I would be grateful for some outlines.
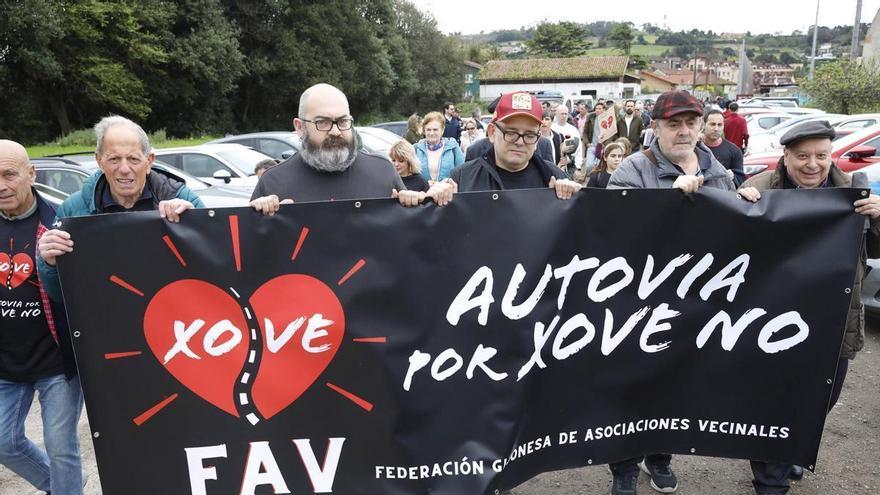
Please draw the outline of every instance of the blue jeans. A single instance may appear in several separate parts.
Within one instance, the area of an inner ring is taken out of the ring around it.
[[[0,380],[0,462],[41,491],[51,491],[53,495],[82,495],[82,471],[77,428],[83,404],[83,398],[78,376],[68,380],[61,374],[28,383],[11,382]],[[38,447],[26,437],[24,425],[33,400],[35,390],[39,393],[46,451]]]

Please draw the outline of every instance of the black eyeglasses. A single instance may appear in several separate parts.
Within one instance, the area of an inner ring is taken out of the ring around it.
[[[353,124],[353,118],[349,116],[341,117],[337,119],[317,118],[313,120],[305,119],[299,119],[305,122],[309,122],[313,123],[318,131],[330,131],[335,124],[339,131],[345,131],[351,129]]]
[[[532,132],[522,133],[513,130],[507,129],[497,123],[495,125],[502,133],[504,140],[509,143],[515,144],[521,137],[525,145],[532,145],[538,142],[540,138],[540,134]]]

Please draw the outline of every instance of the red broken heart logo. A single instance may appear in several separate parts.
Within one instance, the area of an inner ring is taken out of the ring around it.
[[[4,285],[9,289],[14,289],[26,281],[33,274],[33,259],[26,253],[18,253],[11,257],[6,253],[0,253],[0,276]]]
[[[609,116],[608,118],[601,121],[600,124],[603,129],[608,129],[612,125],[614,118],[613,116]]]
[[[235,387],[243,383],[249,386],[250,400],[264,418],[270,418],[297,400],[317,379],[333,359],[343,339],[345,328],[345,316],[340,302],[331,289],[319,280],[307,275],[290,274],[273,278],[258,288],[246,303],[237,299],[234,289],[228,292],[211,283],[192,279],[176,281],[162,288],[150,301],[144,317],[144,332],[148,345],[157,359],[180,383],[205,400],[237,418]]]

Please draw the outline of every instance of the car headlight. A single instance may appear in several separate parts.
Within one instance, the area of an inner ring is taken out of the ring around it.
[[[755,175],[763,171],[769,167],[766,165],[744,165],[744,174],[747,176]]]

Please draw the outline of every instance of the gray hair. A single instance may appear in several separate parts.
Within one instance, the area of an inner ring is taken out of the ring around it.
[[[102,150],[104,137],[107,130],[114,126],[121,125],[127,126],[137,134],[142,152],[146,155],[152,152],[152,146],[150,145],[148,136],[141,126],[130,120],[124,117],[115,115],[111,115],[101,119],[94,127],[97,142],[96,149],[96,153],[100,154]]]

